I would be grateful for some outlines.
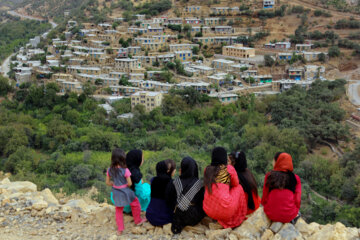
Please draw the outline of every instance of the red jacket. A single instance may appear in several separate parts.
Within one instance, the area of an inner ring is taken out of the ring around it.
[[[203,208],[206,214],[211,218],[216,220],[225,228],[231,228],[239,226],[245,219],[247,210],[247,204],[244,191],[242,187],[239,183],[238,177],[236,171],[234,167],[228,164],[227,169],[231,176],[231,181],[230,186],[222,183],[212,184],[212,195],[209,192],[206,186],[205,189],[205,194],[203,204]]]
[[[259,195],[256,195],[254,191],[253,190],[252,195],[254,201],[254,205],[255,207],[256,208],[252,209],[247,208],[247,212],[246,215],[248,215],[256,211],[260,206],[261,200]],[[248,202],[248,195],[245,191],[246,202]]]
[[[297,215],[299,211],[301,203],[301,181],[299,176],[295,174],[297,182],[296,188],[294,194],[291,190],[285,189],[274,189],[270,192],[266,186],[266,182],[269,175],[268,172],[265,177],[263,192],[261,203],[264,207],[264,211],[270,220],[278,222],[287,223],[294,219]]]

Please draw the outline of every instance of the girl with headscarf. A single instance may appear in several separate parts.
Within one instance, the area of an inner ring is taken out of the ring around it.
[[[142,211],[146,211],[148,206],[150,202],[150,195],[151,191],[150,186],[148,183],[144,183],[143,180],[143,176],[140,170],[140,167],[143,163],[144,159],[143,152],[140,150],[132,150],[127,153],[126,158],[126,162],[127,166],[131,173],[131,179],[133,183],[132,187],[131,188],[135,193],[136,196],[139,200],[141,205],[141,209]],[[131,212],[131,209],[129,205],[124,208],[124,212],[129,213]]]
[[[167,185],[171,182],[173,174],[175,173],[176,166],[174,160],[167,160],[159,162],[156,166],[156,170],[157,176],[152,179],[151,184],[151,200],[146,213],[146,216],[149,222],[154,226],[162,226],[172,222],[173,218],[173,213],[172,209],[167,206],[165,201],[166,197],[166,191]]]
[[[267,216],[273,221],[285,223],[291,222],[295,223],[299,216],[298,216],[301,203],[301,184],[300,177],[293,173],[293,164],[291,155],[287,153],[276,153],[273,163],[274,167],[272,171],[266,174],[265,178],[262,198],[261,203],[264,207],[264,210]]]
[[[203,208],[206,214],[211,218],[216,220],[225,228],[233,228],[238,226],[246,219],[247,205],[243,187],[240,185],[236,170],[233,166],[227,164],[228,162],[226,150],[221,147],[216,147],[212,152],[212,158],[211,165],[206,168],[204,176],[205,194],[203,204]]]
[[[259,208],[261,200],[258,194],[257,185],[255,178],[251,172],[247,167],[247,161],[245,153],[241,151],[242,152],[233,152],[229,155],[231,163],[234,167],[238,175],[239,181],[239,182],[242,186],[244,190],[246,199],[247,201],[247,212],[246,216],[252,213]]]
[[[166,196],[166,201],[168,205],[174,212],[173,220],[172,224],[171,229],[174,234],[178,234],[182,231],[185,226],[195,226],[204,218],[205,214],[203,210],[204,189],[203,184],[199,179],[198,174],[198,166],[195,160],[190,157],[185,157],[181,163],[180,177],[176,178],[176,179],[168,184]]]

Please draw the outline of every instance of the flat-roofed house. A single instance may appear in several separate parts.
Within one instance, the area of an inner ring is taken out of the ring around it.
[[[139,91],[131,95],[131,106],[133,109],[136,105],[140,105],[139,104],[144,106],[146,111],[149,112],[156,108],[161,106],[163,94],[160,92],[140,91]]]

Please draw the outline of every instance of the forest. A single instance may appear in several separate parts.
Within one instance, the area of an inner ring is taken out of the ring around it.
[[[94,186],[100,191],[94,200],[101,201],[108,199],[110,189],[104,184],[105,172],[110,163],[110,152],[115,146],[127,150],[138,148],[145,151],[145,162],[141,169],[148,182],[155,173],[155,162],[169,158],[174,159],[178,164],[184,156],[192,156],[199,163],[201,173],[210,161],[210,151],[215,146],[223,146],[229,151],[242,150],[247,154],[249,165],[254,174],[261,189],[265,173],[271,169],[271,160],[277,151],[286,151],[294,157],[295,172],[303,179],[303,199],[302,212],[307,221],[316,221],[322,223],[340,221],[349,226],[360,226],[360,221],[357,217],[360,211],[360,142],[353,151],[349,150],[341,159],[328,159],[320,155],[311,154],[313,148],[324,140],[333,142],[350,140],[349,130],[342,123],[346,114],[338,105],[337,101],[345,96],[344,80],[315,82],[309,91],[296,87],[279,95],[256,98],[252,95],[241,96],[236,103],[224,105],[190,88],[183,90],[172,90],[164,98],[162,107],[148,113],[139,105],[133,109],[134,119],[126,120],[117,119],[118,115],[131,110],[129,98],[112,103],[115,111],[108,115],[91,96],[91,89],[87,89],[79,96],[73,93],[58,96],[59,88],[54,82],[43,86],[24,84],[15,92],[11,85],[2,84],[0,94],[5,96],[11,91],[12,99],[5,98],[0,104],[0,142],[1,170],[12,173],[15,180],[28,180],[36,183],[41,189],[48,187],[55,191],[83,194],[90,187]],[[314,191],[329,199],[324,200],[315,196]],[[6,83],[3,77],[0,82]]]
[[[52,27],[49,23],[42,23],[38,21],[32,20],[17,20],[13,21],[11,20],[0,24],[0,63],[15,51],[29,42],[29,39],[39,35],[43,33]]]

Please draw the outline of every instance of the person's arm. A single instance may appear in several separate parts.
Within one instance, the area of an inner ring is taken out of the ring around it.
[[[127,167],[125,170],[125,174],[124,175],[127,181],[128,188],[129,187],[131,187],[132,186],[131,173]]]
[[[128,177],[126,178],[128,187],[131,187],[132,186],[132,182],[131,177]]]
[[[106,185],[111,186],[113,186],[113,181],[111,181],[109,171],[109,169],[107,169],[106,176]]]
[[[298,209],[300,209],[301,201],[301,181],[299,176],[298,175],[294,175],[296,176],[297,184],[295,190],[294,196],[295,204]]]
[[[239,185],[239,180],[238,175],[235,169],[232,165],[227,165],[227,169],[231,177],[230,187],[231,185],[231,187],[235,187]]]
[[[113,182],[110,180],[110,176],[108,174],[106,177],[106,185],[111,186],[113,186]]]
[[[268,174],[265,175],[263,190],[263,193],[261,201],[261,203],[263,206],[267,203],[268,199],[269,191],[268,187],[266,185]]]

